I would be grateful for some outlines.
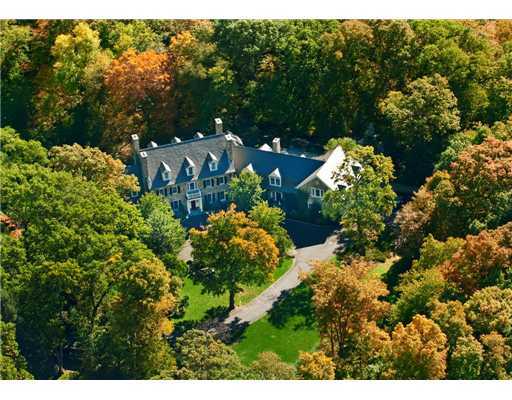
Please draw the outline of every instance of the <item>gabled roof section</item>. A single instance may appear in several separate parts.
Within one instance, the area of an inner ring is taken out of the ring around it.
[[[145,158],[141,161],[141,165],[136,165],[140,171],[140,179],[144,179],[145,187],[159,188],[164,186],[188,182],[193,179],[203,179],[224,174],[231,170],[231,161],[228,156],[228,150],[230,142],[237,146],[236,142],[227,135],[220,134],[218,135],[206,135],[202,138],[197,138],[161,145],[155,148],[151,147],[140,150],[146,153]],[[162,161],[171,169],[169,181],[163,181],[160,171]],[[218,167],[216,171],[210,171],[208,163],[209,154],[213,155],[217,159]],[[195,168],[195,176],[187,176],[185,168],[192,164]]]
[[[260,150],[267,151],[272,151],[272,148],[266,143],[265,143],[259,147]]]
[[[208,152],[207,156],[207,160],[210,161],[218,161],[218,159],[213,153],[209,152]]]
[[[160,166],[161,170],[166,172],[171,172],[171,169],[168,164],[163,161],[161,161]]]
[[[249,164],[245,166],[242,170],[243,171],[248,171],[254,173],[255,171],[253,167],[252,163],[249,163]]]
[[[345,154],[341,146],[338,146],[329,152],[325,156],[325,162],[316,170],[308,176],[301,182],[295,188],[300,189],[304,185],[316,178],[325,184],[329,189],[334,190],[337,188],[337,185],[333,178],[334,173],[345,159]]]
[[[280,173],[279,168],[277,168],[273,170],[269,175],[270,177],[274,177],[281,178],[281,174]]]
[[[233,156],[236,170],[240,171],[250,164],[255,173],[264,177],[268,176],[277,169],[281,177],[281,191],[288,192],[294,192],[296,186],[320,167],[324,161],[282,153],[271,152],[244,146],[235,146],[233,149]],[[268,180],[264,179],[262,184],[267,186]]]

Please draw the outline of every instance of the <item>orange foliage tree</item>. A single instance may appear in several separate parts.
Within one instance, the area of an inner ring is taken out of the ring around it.
[[[174,95],[173,90],[174,82],[172,57],[167,53],[158,53],[152,50],[140,53],[136,53],[133,49],[129,49],[113,62],[104,79],[108,97],[105,108],[105,121],[106,127],[102,142],[105,147],[117,150],[127,142],[131,134],[137,134],[143,137],[150,132],[153,137],[161,137],[172,133],[174,128]]]

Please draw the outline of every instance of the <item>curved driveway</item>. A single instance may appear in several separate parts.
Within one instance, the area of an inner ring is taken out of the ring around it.
[[[311,262],[315,260],[328,260],[334,255],[337,245],[337,240],[335,235],[327,237],[324,243],[301,248],[297,249],[295,253],[294,265],[281,277],[270,286],[257,297],[247,304],[233,310],[224,322],[225,324],[229,324],[235,321],[239,323],[253,323],[265,315],[272,307],[274,303],[280,296],[283,292],[294,288],[301,283],[300,275],[311,271],[312,267]]]

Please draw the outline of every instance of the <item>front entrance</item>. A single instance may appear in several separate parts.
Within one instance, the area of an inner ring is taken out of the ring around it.
[[[198,208],[197,200],[191,200],[190,210],[193,211],[197,210]]]
[[[200,197],[196,199],[191,199],[187,201],[187,210],[189,214],[197,214],[202,212],[203,204],[202,205],[202,200]]]

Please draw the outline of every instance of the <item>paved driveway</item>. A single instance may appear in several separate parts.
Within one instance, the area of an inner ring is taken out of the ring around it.
[[[318,260],[328,260],[333,256],[337,247],[337,239],[335,234],[326,238],[325,242],[316,245],[300,248],[296,250],[294,265],[284,275],[248,304],[234,309],[223,323],[228,324],[236,321],[238,323],[253,323],[265,315],[272,307],[274,303],[280,296],[283,292],[294,288],[300,284],[300,274],[310,272],[312,268],[311,261]]]

